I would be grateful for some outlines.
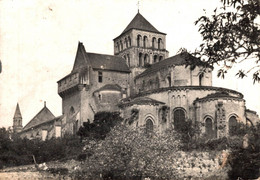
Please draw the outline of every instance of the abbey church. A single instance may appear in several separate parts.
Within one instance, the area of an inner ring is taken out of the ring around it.
[[[45,104],[43,109],[24,128],[17,122],[21,122],[21,113],[15,112],[14,123],[14,128],[20,133],[21,137],[34,138],[39,137],[43,139],[62,136],[67,133],[71,134],[75,134],[79,128],[85,122],[92,122],[96,113],[102,111],[120,111],[122,116],[127,124],[137,127],[143,127],[150,131],[162,132],[168,128],[172,127],[176,129],[186,120],[191,120],[195,123],[201,124],[201,129],[202,133],[209,138],[214,138],[228,136],[231,128],[234,128],[238,122],[254,125],[259,121],[258,115],[253,111],[246,109],[245,102],[241,93],[234,90],[212,86],[212,74],[213,68],[209,66],[205,67],[203,62],[186,52],[182,52],[172,57],[168,57],[169,53],[166,48],[166,33],[160,32],[138,12],[133,19],[120,35],[113,39],[114,45],[114,55],[101,54],[88,52],[88,51],[81,42],[78,43],[77,52],[72,70],[69,74],[58,81],[58,93],[62,100],[62,116],[54,117]]]

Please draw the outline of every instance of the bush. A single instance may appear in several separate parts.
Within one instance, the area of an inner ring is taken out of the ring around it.
[[[100,112],[96,113],[94,118],[93,123],[87,122],[83,123],[83,126],[80,127],[78,133],[77,131],[77,135],[81,137],[82,140],[85,137],[87,137],[100,140],[100,139],[104,139],[111,129],[112,128],[123,121],[124,120],[120,117],[120,113],[118,112]]]
[[[34,155],[37,163],[41,163],[50,161],[55,160],[66,159],[74,157],[77,157],[78,153],[80,153],[83,147],[83,145],[80,141],[78,137],[72,136],[65,136],[64,138],[52,139],[44,141],[37,139],[32,140],[16,138],[12,139],[8,138],[11,136],[1,136],[1,132],[7,133],[2,129],[0,132],[1,139],[0,140],[0,168],[22,165],[30,164],[34,163],[33,156]]]
[[[132,129],[124,125],[118,125],[109,132],[105,139],[96,143],[93,147],[86,145],[85,152],[86,154],[91,153],[93,154],[85,161],[83,168],[86,173],[87,178],[100,178],[100,174],[104,178],[128,179],[150,177],[159,178],[170,178],[176,176],[176,171],[171,164],[176,158],[176,150],[178,150],[180,146],[180,141],[178,135],[175,131],[167,131],[159,136],[152,134],[148,136],[143,129]]]

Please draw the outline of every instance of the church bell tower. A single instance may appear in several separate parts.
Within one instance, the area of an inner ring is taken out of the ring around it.
[[[159,31],[147,20],[141,15],[139,11],[136,15],[120,35],[114,39],[114,54],[124,58],[131,71],[131,77],[132,81],[130,83],[130,94],[132,94],[134,90],[134,79],[137,75],[141,73],[152,64],[156,63],[163,60],[168,57],[168,52],[166,49],[166,34]]]
[[[20,110],[18,102],[16,108],[13,119],[13,131],[14,133],[18,133],[22,131],[23,126],[22,125],[22,116]]]

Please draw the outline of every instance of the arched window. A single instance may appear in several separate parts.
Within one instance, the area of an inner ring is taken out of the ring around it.
[[[128,41],[126,37],[125,40],[126,48],[128,48]]]
[[[151,134],[153,131],[153,123],[151,119],[147,119],[149,120],[146,120],[146,129],[145,130],[146,134]]]
[[[130,55],[128,53],[127,56],[128,65],[130,68]]]
[[[141,35],[138,35],[137,38],[137,46],[140,47],[141,47],[141,39],[142,39]]]
[[[145,54],[144,59],[144,65],[148,63],[149,63],[149,61],[148,56],[149,58],[148,54]]]
[[[177,109],[175,110],[174,111],[174,118],[173,116],[174,120],[174,128],[178,130],[179,128],[180,130],[180,128],[185,121],[185,111],[182,109]]]
[[[213,122],[211,118],[207,118],[205,121],[205,133],[207,138],[210,139],[214,137],[214,135]]]
[[[230,117],[229,120],[229,135],[231,135],[231,136],[235,134],[235,131],[238,125],[236,115],[235,117],[234,115]]]
[[[167,79],[168,83],[168,87],[171,87],[171,77],[168,76]]]
[[[202,86],[203,75],[202,72],[199,76],[199,86]]]
[[[130,35],[128,38],[129,46],[131,46],[131,40]]]
[[[122,51],[123,49],[123,44],[121,40],[120,41],[120,47]]]
[[[120,51],[120,47],[118,42],[117,41],[117,45],[118,53]]]
[[[71,116],[75,113],[75,111],[74,107],[71,106],[69,113],[70,117]]]
[[[142,61],[142,53],[139,53],[139,65],[140,67],[143,66]]]
[[[155,48],[156,39],[157,38],[153,37],[152,42],[152,48]]]
[[[162,44],[162,39],[160,37],[158,40],[158,49],[161,49],[162,47],[161,48]]]
[[[147,36],[144,36],[143,41],[143,47],[145,48],[147,45]]]
[[[163,56],[160,56],[159,59],[159,61],[163,60]]]
[[[154,63],[158,62],[157,61],[157,55],[154,55]]]

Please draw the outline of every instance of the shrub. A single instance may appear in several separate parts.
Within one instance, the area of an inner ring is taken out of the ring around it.
[[[174,152],[179,149],[180,142],[177,133],[174,131],[168,131],[159,136],[155,134],[152,136],[146,136],[143,129],[132,129],[124,125],[119,125],[111,130],[103,141],[99,141],[93,148],[86,148],[85,152],[88,153],[89,151],[94,152],[85,162],[83,168],[88,178],[100,178],[100,173],[103,178],[122,178],[126,179],[150,177],[159,178],[168,178],[176,176],[176,171],[171,164],[175,159],[177,155]]]
[[[84,145],[80,141],[78,137],[70,136],[65,136],[64,138],[52,139],[44,141],[37,139],[31,140],[25,139],[21,139],[17,137],[11,140],[9,135],[1,136],[1,132],[5,133],[8,132],[2,129],[0,131],[0,136],[3,138],[0,138],[0,168],[11,166],[23,165],[30,164],[34,163],[33,156],[34,155],[37,163],[41,163],[56,160],[67,158],[76,157],[81,151]]]
[[[96,139],[101,140],[99,139],[104,139],[111,129],[112,128],[123,121],[124,120],[120,117],[120,113],[118,112],[99,112],[97,113],[96,113],[94,118],[93,123],[87,122],[84,123],[83,126],[80,127],[78,133],[77,131],[77,135],[81,137],[82,140],[85,137],[93,138]]]

